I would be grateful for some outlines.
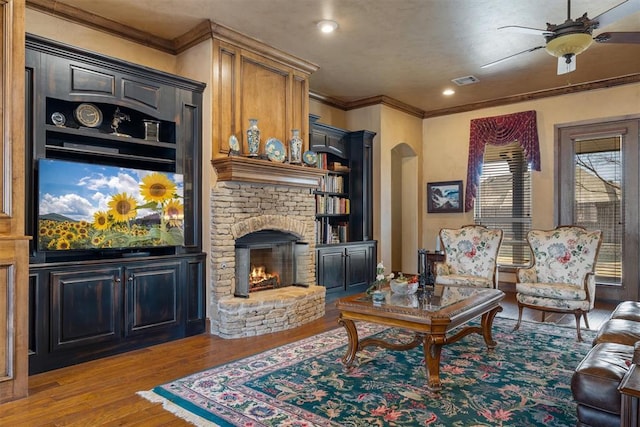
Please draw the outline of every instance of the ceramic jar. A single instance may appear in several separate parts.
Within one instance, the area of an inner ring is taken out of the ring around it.
[[[258,119],[249,119],[249,127],[247,130],[248,155],[252,157],[258,156],[259,152],[260,142],[260,131],[258,127]]]
[[[289,142],[289,163],[294,164],[302,164],[302,145],[303,141],[299,134],[299,129],[292,129],[292,136]]]

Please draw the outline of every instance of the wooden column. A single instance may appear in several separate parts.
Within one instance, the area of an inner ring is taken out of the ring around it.
[[[25,92],[24,80],[25,70],[24,0],[0,0],[2,45],[0,54],[2,58],[0,86],[0,125],[1,129],[0,170],[0,403],[24,397],[28,394],[28,239],[24,236],[25,216],[24,184]]]

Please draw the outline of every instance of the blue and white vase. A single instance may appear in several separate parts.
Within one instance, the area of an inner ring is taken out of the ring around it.
[[[247,140],[249,152],[248,156],[253,157],[258,156],[259,152],[260,142],[260,131],[257,124],[259,120],[255,119],[249,119],[250,126],[247,130]]]

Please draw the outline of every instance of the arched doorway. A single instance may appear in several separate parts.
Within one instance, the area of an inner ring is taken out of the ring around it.
[[[419,194],[419,167],[417,154],[412,147],[405,143],[400,143],[391,150],[391,228],[392,245],[391,250],[392,255],[391,270],[409,273],[417,273],[417,252],[419,239],[418,228],[419,208],[418,204]]]

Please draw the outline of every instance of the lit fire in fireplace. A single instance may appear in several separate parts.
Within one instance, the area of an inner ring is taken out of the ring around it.
[[[253,267],[249,276],[250,291],[255,291],[274,288],[280,286],[280,276],[276,273],[267,273],[264,266],[259,266],[257,267]]]

